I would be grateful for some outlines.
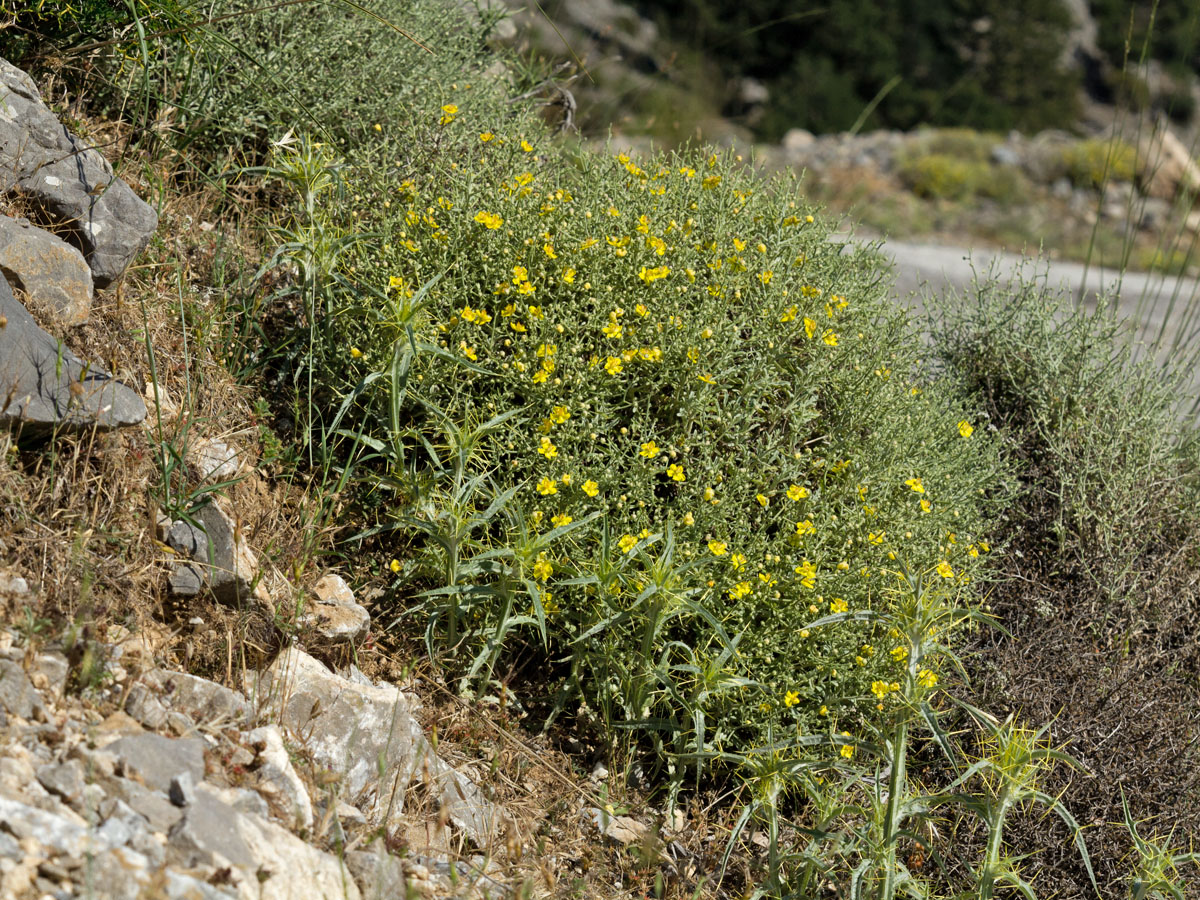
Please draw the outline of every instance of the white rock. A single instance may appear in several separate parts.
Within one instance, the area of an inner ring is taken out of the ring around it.
[[[267,725],[245,733],[242,738],[257,751],[258,775],[261,780],[274,786],[280,799],[285,807],[286,817],[294,828],[312,829],[314,817],[311,800],[303,782],[292,764],[280,730],[277,725]]]

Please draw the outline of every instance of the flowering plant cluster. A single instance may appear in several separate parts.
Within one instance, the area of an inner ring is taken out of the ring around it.
[[[420,606],[438,622],[453,618],[474,641],[535,648],[570,661],[570,689],[610,722],[643,727],[653,738],[702,751],[788,728],[853,730],[894,702],[906,658],[870,616],[887,605],[884,586],[896,571],[934,572],[951,589],[969,592],[987,551],[987,496],[999,473],[994,441],[920,365],[918,341],[886,297],[887,279],[874,254],[828,241],[830,226],[805,206],[792,181],[764,182],[732,155],[569,152],[518,126],[511,132],[473,115],[469,91],[427,113],[443,147],[435,165],[359,184],[371,213],[355,224],[383,237],[356,245],[345,274],[374,288],[347,296],[320,331],[330,394],[357,397],[373,440],[403,445],[411,482],[380,515],[430,526],[438,504],[488,523],[454,564],[414,565],[396,580],[398,605]],[[461,449],[464,428],[504,416],[502,426],[478,429],[445,494],[427,486],[448,473],[442,448]],[[370,381],[415,347],[398,397],[395,378]],[[829,614],[847,614],[839,627],[806,627]],[[919,676],[932,689],[939,674],[931,670]]]

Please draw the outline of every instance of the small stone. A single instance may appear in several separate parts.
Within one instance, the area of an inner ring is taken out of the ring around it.
[[[34,688],[23,668],[13,661],[0,659],[0,708],[11,715],[26,719],[32,719],[36,710],[44,709],[41,697]]]
[[[59,796],[70,805],[78,809],[81,805],[86,784],[83,765],[77,760],[71,759],[57,765],[48,765],[40,767],[37,771],[38,782],[49,791]]]
[[[356,645],[362,641],[370,629],[371,619],[368,611],[356,602],[353,592],[343,579],[338,575],[330,573],[322,577],[312,588],[317,601],[310,604],[305,623],[315,628],[330,643]]]
[[[188,806],[195,800],[196,790],[192,775],[188,772],[182,772],[171,779],[168,792],[168,796],[173,805],[180,808]]]
[[[199,438],[186,449],[185,458],[194,476],[199,482],[206,483],[229,481],[237,475],[240,464],[236,451],[222,440]]]
[[[42,313],[58,325],[74,326],[87,322],[93,295],[92,274],[82,254],[57,236],[33,226],[26,220],[0,216],[0,269],[12,285],[24,291],[35,311]]]
[[[175,562],[168,579],[168,589],[173,596],[186,598],[199,596],[204,587],[203,573],[200,568],[191,562]]]
[[[0,598],[19,601],[28,597],[30,590],[28,583],[24,578],[9,570],[0,570]]]

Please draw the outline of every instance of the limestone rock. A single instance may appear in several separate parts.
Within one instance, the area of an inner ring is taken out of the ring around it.
[[[190,521],[176,520],[167,533],[167,543],[179,553],[191,559],[194,563],[176,565],[171,576],[171,590],[178,595],[191,596],[198,575],[217,600],[235,607],[252,599],[265,606],[271,606],[263,590],[257,586],[258,562],[245,537],[214,499],[195,510]]]
[[[294,828],[312,829],[314,816],[311,800],[303,783],[292,764],[281,733],[276,725],[268,725],[245,733],[244,738],[256,751],[257,774],[261,782],[271,785],[283,808],[284,817]]]
[[[287,648],[263,674],[248,674],[247,693],[256,697],[287,732],[304,738],[304,746],[315,764],[341,776],[340,794],[364,812],[372,825],[401,825],[406,796],[413,781],[422,781],[452,822],[480,847],[487,845],[497,813],[472,782],[437,758],[412,713],[409,699],[393,686],[378,687],[350,683],[298,648]],[[387,774],[385,782],[378,779],[380,770]]]
[[[126,774],[135,776],[149,788],[166,794],[170,789],[172,779],[183,773],[189,774],[195,783],[203,780],[205,773],[204,753],[205,743],[198,739],[173,739],[154,734],[147,733],[122,737],[104,748],[111,753],[123,764]]]
[[[13,285],[26,293],[32,306],[64,326],[80,325],[88,320],[93,295],[92,274],[80,252],[53,234],[33,226],[27,221],[0,216],[0,270]]]
[[[43,702],[23,668],[18,663],[5,659],[0,659],[0,708],[9,714],[25,719],[31,719],[36,711],[43,709]]]
[[[313,627],[328,641],[335,644],[358,645],[369,632],[371,621],[369,612],[355,601],[354,593],[340,576],[332,573],[322,577],[312,588],[316,599],[307,608],[303,624]]]
[[[1183,142],[1164,124],[1159,124],[1151,137],[1144,141],[1138,153],[1139,169],[1138,176],[1144,191],[1150,197],[1172,201],[1180,192],[1200,192],[1200,168]]]
[[[223,441],[212,439],[201,438],[192,442],[187,448],[185,456],[188,465],[194,477],[202,483],[210,483],[228,481],[236,476],[241,465],[236,451]]]
[[[266,900],[359,900],[359,891],[336,857],[310,846],[284,829],[257,816],[243,814],[206,792],[198,791],[196,798],[169,836],[171,847],[184,865],[230,866],[238,872],[238,896]]]
[[[30,76],[0,58],[0,190],[20,189],[51,221],[71,227],[71,236],[88,261],[97,288],[110,285],[148,242],[157,225],[157,214],[122,181],[114,177],[112,168],[99,152],[66,130],[44,104]]]
[[[6,279],[0,277],[0,427],[20,426],[27,431],[80,430],[95,428],[105,430],[139,423],[145,418],[146,408],[138,394],[116,381],[100,368],[87,364],[37,325],[30,313],[16,300]]]
[[[183,672],[155,669],[145,674],[141,682],[154,690],[166,708],[184,713],[198,724],[210,725],[245,724],[252,718],[251,704],[241,694],[215,682]]]

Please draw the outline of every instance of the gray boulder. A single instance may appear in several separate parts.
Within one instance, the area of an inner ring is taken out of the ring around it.
[[[0,216],[0,270],[12,285],[24,291],[33,309],[50,317],[62,326],[78,325],[87,321],[93,295],[92,274],[80,251],[53,234],[33,226],[26,220]]]
[[[40,328],[25,307],[16,300],[6,279],[0,276],[0,427],[20,426],[28,432],[98,429],[105,430],[140,423],[146,416],[146,406],[138,394],[116,381],[103,369],[86,363],[66,348],[62,343]]]
[[[114,177],[111,166],[97,150],[69,132],[45,106],[33,81],[24,72],[0,58],[0,190],[20,189],[49,221],[71,228],[70,237],[83,253],[91,269],[95,285],[102,288],[112,283],[145,246],[157,225],[157,214],[122,181]]]

